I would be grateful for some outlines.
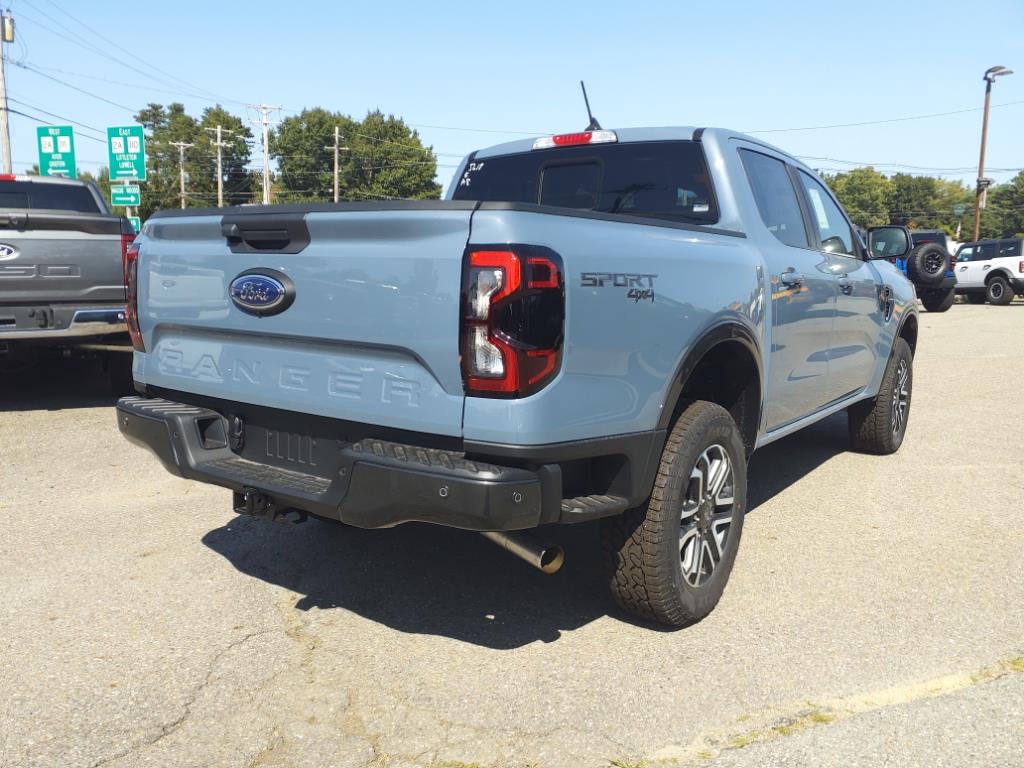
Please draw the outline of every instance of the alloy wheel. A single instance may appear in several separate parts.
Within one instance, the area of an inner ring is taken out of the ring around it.
[[[906,360],[901,360],[897,371],[896,384],[893,394],[891,424],[893,434],[899,434],[905,425],[907,411],[909,404],[909,385],[910,369]]]
[[[714,443],[700,455],[692,468],[681,511],[679,542],[680,558],[683,577],[691,586],[699,587],[710,578],[721,561],[724,554],[733,517],[734,497],[734,477],[732,463],[728,453],[723,446]]]

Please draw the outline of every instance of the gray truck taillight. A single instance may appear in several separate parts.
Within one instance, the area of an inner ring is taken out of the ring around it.
[[[1023,274],[1024,274],[1024,260],[1022,260],[1021,262],[1020,260],[1018,267],[1018,271]]]
[[[123,264],[126,295],[126,305],[125,318],[133,348],[138,351],[145,352],[145,348],[139,325],[138,308],[138,275],[139,245],[132,244],[125,250]]]
[[[541,389],[554,378],[560,368],[564,327],[564,285],[561,259],[550,249],[529,246],[497,246],[468,250],[465,258],[462,303],[462,324],[460,336],[462,371],[467,395],[513,398],[527,396]]]

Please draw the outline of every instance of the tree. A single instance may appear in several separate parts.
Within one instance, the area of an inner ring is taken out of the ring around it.
[[[983,237],[1024,237],[1024,172],[1020,172],[1008,182],[991,188],[988,193],[986,209],[982,212],[981,231]]]
[[[222,168],[225,206],[252,202],[253,190],[252,177],[247,167],[250,161],[250,148],[247,140],[252,139],[252,131],[238,118],[218,105],[205,109],[199,121],[195,146],[186,151],[189,158],[189,182],[188,201],[189,205],[215,206],[217,201],[216,156],[216,128],[219,124],[222,129],[222,141],[229,146],[222,147]]]
[[[142,202],[138,214],[144,219],[160,208],[180,208],[181,202],[179,187],[179,150],[170,143],[177,142],[196,143],[199,130],[197,121],[186,113],[183,104],[175,102],[165,108],[159,104],[151,103],[136,115],[136,120],[146,128],[147,180],[142,186]],[[193,170],[192,164],[186,164],[187,170]],[[203,166],[195,166],[196,171]]]
[[[428,199],[438,197],[442,188],[434,182],[436,159],[431,148],[423,146],[417,132],[411,129],[399,118],[376,111],[370,112],[361,122],[341,113],[314,108],[284,119],[273,135],[272,153],[278,162],[278,173],[275,185],[275,202],[328,201],[333,199],[333,155],[334,127],[339,126],[342,145],[348,148],[339,155],[340,198],[348,200],[392,198]]]
[[[864,167],[837,174],[825,179],[838,198],[855,225],[865,228],[889,223],[888,206],[892,184],[883,174],[870,167]]]

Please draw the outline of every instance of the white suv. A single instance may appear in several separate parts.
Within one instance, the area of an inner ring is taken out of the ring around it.
[[[963,244],[956,253],[955,266],[957,282],[955,292],[964,295],[970,303],[981,304],[987,300],[990,304],[1003,305],[1009,304],[1016,295],[1024,296],[1024,238],[988,240]]]

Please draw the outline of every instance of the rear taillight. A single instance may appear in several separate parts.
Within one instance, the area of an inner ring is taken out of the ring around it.
[[[131,246],[135,238],[135,234],[121,234],[121,252],[125,283],[127,283],[127,275],[128,253]]]
[[[535,140],[532,148],[535,150],[559,147],[603,143],[612,143],[617,142],[617,134],[610,130],[595,130],[541,137]]]
[[[550,249],[528,246],[500,246],[492,248],[476,248],[467,252],[464,268],[462,304],[461,355],[463,377],[467,394],[494,397],[525,397],[541,389],[554,378],[560,368],[565,314],[564,282],[561,259]]]
[[[1024,260],[1022,260],[1021,262],[1020,260],[1018,267],[1018,271],[1023,274],[1024,274]]]
[[[144,352],[145,348],[139,325],[138,310],[138,274],[139,246],[135,244],[129,244],[124,251],[124,260],[123,264],[125,280],[126,300],[126,307],[125,318],[132,344],[135,350]]]

